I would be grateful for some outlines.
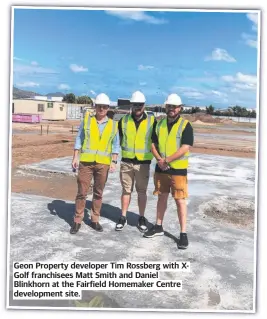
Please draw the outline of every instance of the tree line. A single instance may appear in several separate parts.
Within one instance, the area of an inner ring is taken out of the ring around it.
[[[198,107],[193,107],[189,109],[187,109],[183,108],[181,112],[181,113],[186,114],[203,113],[211,115],[222,116],[243,117],[256,118],[256,111],[254,110],[250,111],[243,107],[239,106],[229,107],[227,110],[223,111],[216,110],[212,105],[208,105],[205,110],[203,110]],[[165,112],[165,108],[163,107],[155,107],[151,109],[151,110],[155,112]]]
[[[75,94],[71,93],[67,93],[69,94],[64,95],[62,102],[64,102],[72,104],[91,104],[92,106],[93,102],[92,99],[88,96],[75,96]]]

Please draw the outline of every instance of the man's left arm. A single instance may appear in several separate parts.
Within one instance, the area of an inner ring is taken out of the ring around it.
[[[167,163],[169,163],[178,159],[182,157],[186,153],[189,151],[191,146],[193,146],[194,140],[194,136],[193,129],[192,125],[188,122],[182,134],[181,141],[181,147],[173,154],[165,159]]]

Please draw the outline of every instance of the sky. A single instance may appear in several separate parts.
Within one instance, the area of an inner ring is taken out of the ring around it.
[[[88,95],[94,98],[97,94],[105,92],[113,102],[120,98],[129,98],[134,91],[139,90],[145,94],[147,104],[163,104],[169,93],[177,93],[185,105],[206,106],[212,104],[216,109],[237,105],[254,109],[257,105],[257,80],[258,14],[242,12],[199,12],[157,11],[95,10],[70,10],[15,8],[14,13],[13,61],[13,85],[18,88],[44,94],[56,92],[71,93],[78,95]]]

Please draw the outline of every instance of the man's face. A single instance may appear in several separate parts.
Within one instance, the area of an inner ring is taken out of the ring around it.
[[[102,116],[106,116],[108,111],[109,107],[108,105],[96,105],[96,114],[102,117]]]
[[[145,107],[144,104],[145,103],[133,103],[132,106],[132,111],[133,115],[137,117],[141,117],[144,112]]]
[[[168,117],[171,118],[175,118],[179,113],[181,109],[181,106],[173,105],[168,105],[167,103],[166,108],[166,112]]]

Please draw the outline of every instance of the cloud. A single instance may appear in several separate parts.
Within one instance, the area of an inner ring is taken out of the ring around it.
[[[70,86],[66,84],[60,84],[58,87],[58,89],[63,90],[69,90],[70,88]]]
[[[17,57],[13,57],[14,60],[19,61],[23,61],[23,59]]]
[[[195,88],[189,87],[173,87],[170,91],[175,92],[183,97],[185,97],[190,100],[209,100],[213,102],[211,103],[216,103],[220,102],[223,103],[227,103],[228,101],[228,97],[227,93],[218,91],[219,90],[199,90]]]
[[[239,72],[234,75],[235,76],[230,75],[222,76],[221,80],[222,79],[225,82],[229,83],[234,88],[232,89],[241,90],[256,90],[257,86],[257,76],[253,75],[249,75]]]
[[[177,93],[182,95],[190,99],[205,99],[206,97],[207,96],[198,90],[194,88],[190,87],[173,87],[171,91],[176,91]]]
[[[26,82],[22,83],[17,83],[16,85],[19,87],[24,87],[28,88],[33,87],[39,87],[39,84],[34,82]]]
[[[36,65],[14,64],[14,73],[18,74],[22,74],[26,75],[31,74],[55,74],[59,73],[52,69],[46,68]]]
[[[131,20],[139,22],[146,22],[144,23],[159,25],[167,23],[168,21],[164,19],[160,19],[156,18],[153,16],[148,14],[143,11],[134,11],[116,10],[109,10],[104,12],[108,13],[106,14],[112,15],[125,20]]]
[[[141,64],[141,65],[138,66],[138,70],[141,71],[147,70],[154,69],[154,66],[146,65],[146,66]]]
[[[217,61],[221,61],[232,62],[236,62],[236,59],[229,54],[225,49],[217,48],[215,48],[212,52],[211,54],[212,55],[205,58],[205,61],[210,61],[212,60]]]
[[[33,61],[32,60],[31,65],[36,66],[39,64],[35,61]]]
[[[252,22],[252,29],[253,31],[257,31],[258,29],[258,13],[249,13],[246,15],[248,19]]]
[[[255,35],[251,35],[246,33],[242,33],[241,37],[244,39],[245,43],[246,44],[251,47],[256,48],[257,48],[257,37]]]
[[[96,94],[96,92],[92,90],[90,90],[90,93],[95,96]]]
[[[250,13],[246,15],[248,19],[252,22],[252,30],[255,31],[255,32],[249,34],[245,33],[242,33],[241,36],[245,44],[253,48],[257,48],[258,44],[257,35],[256,33],[258,29],[258,14],[256,13]]]
[[[77,64],[71,64],[70,67],[71,70],[76,73],[81,72],[87,72],[88,70],[89,69],[82,66],[78,66]]]

